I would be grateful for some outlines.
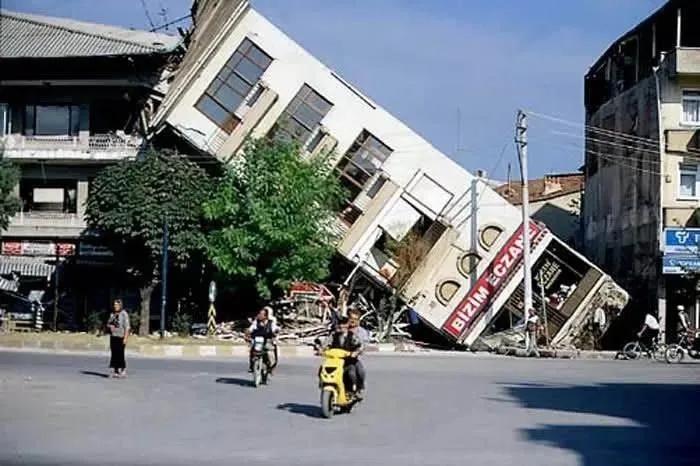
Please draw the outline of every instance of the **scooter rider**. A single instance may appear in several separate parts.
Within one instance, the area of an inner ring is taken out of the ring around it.
[[[356,388],[355,396],[362,399],[362,391],[364,388],[364,372],[361,366],[358,372],[358,365],[359,361],[357,358],[361,352],[363,347],[362,343],[355,333],[350,330],[350,317],[340,317],[335,330],[331,336],[329,347],[346,350],[352,354],[345,360],[344,370],[350,382],[350,385]]]
[[[366,373],[359,357],[364,351],[365,347],[369,340],[369,334],[366,329],[360,326],[361,313],[358,309],[354,308],[348,311],[348,333],[351,338],[353,346],[351,357],[347,359],[345,364],[349,366],[349,375],[352,381],[356,384],[357,390],[356,396],[360,399],[364,397]]]
[[[266,306],[258,312],[256,319],[246,331],[245,338],[249,342],[256,337],[263,336],[266,340],[266,348],[270,375],[272,375],[273,371],[277,364],[277,351],[275,339],[279,329],[275,321],[269,318],[272,309]],[[252,344],[249,353],[249,372],[253,372],[253,354]]]

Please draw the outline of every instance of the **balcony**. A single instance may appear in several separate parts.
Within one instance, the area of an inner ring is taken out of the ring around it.
[[[27,136],[16,134],[10,134],[0,140],[4,148],[4,157],[13,160],[72,160],[101,161],[108,162],[137,157],[143,142],[142,138],[124,135],[108,134],[85,136]]]
[[[47,237],[70,238],[77,237],[86,229],[87,225],[85,221],[77,214],[71,213],[49,212],[18,212],[11,220],[7,230],[4,232],[4,236],[21,237]]]
[[[700,48],[680,47],[668,54],[666,59],[669,67],[672,74],[700,75]]]

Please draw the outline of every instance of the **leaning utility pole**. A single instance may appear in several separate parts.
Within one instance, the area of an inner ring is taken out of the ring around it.
[[[530,220],[529,207],[529,202],[527,162],[527,116],[522,110],[518,110],[516,122],[516,132],[515,141],[518,152],[522,183],[522,219],[523,241],[524,288],[524,321],[526,329],[529,317],[529,313],[532,308],[532,285],[531,266],[530,247],[529,224]],[[525,335],[526,346],[528,342],[528,333],[526,330]]]
[[[162,252],[161,279],[161,299],[160,322],[160,337],[162,340],[165,336],[165,319],[167,303],[167,290],[168,292],[167,283],[168,261],[169,237],[168,224],[167,217],[165,217],[163,223]]]

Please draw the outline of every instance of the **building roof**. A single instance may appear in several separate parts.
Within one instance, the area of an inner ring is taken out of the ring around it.
[[[0,58],[50,58],[104,56],[116,56],[167,53],[175,49],[180,44],[180,38],[168,35],[128,29],[67,19],[16,12],[3,9],[0,12]]]
[[[528,184],[529,198],[530,202],[536,202],[548,200],[582,191],[584,188],[584,175],[579,173],[572,173],[568,174],[557,174],[547,175],[541,179],[530,180]],[[518,181],[500,186],[495,189],[498,193],[512,204],[519,205],[522,203],[522,182]]]
[[[675,10],[679,8],[683,5],[692,1],[694,2],[698,0],[668,0],[668,1],[631,29],[615,40],[606,50],[590,67],[586,73],[586,77],[588,76],[600,67],[605,59],[616,49],[619,44],[656,20],[656,19],[670,10]]]

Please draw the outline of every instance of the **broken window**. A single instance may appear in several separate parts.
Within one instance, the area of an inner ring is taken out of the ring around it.
[[[308,85],[304,84],[301,89],[292,100],[282,114],[276,125],[271,132],[271,138],[290,142],[295,141],[304,146],[319,125],[322,120],[334,105],[331,103]]]
[[[362,190],[367,182],[377,173],[382,165],[392,153],[392,149],[386,145],[369,132],[364,129],[348,151],[341,159],[336,168],[336,169],[343,179]]]
[[[246,38],[223,67],[196,104],[196,108],[210,119],[226,132],[231,133],[240,120],[234,113],[254,87],[272,62],[272,58],[250,40]]]

